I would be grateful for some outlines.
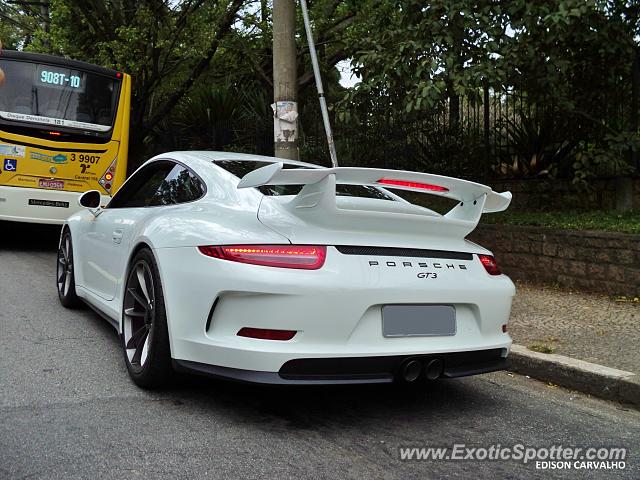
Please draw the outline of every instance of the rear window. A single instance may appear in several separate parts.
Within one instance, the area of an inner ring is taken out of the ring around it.
[[[337,185],[336,190],[338,196],[348,196],[366,198],[371,198],[389,200],[394,200],[393,198],[375,187],[355,185]],[[251,161],[239,161],[225,160],[223,161],[215,161],[214,163],[223,168],[237,177],[241,178],[252,171],[267,166],[273,162]],[[303,185],[265,185],[257,188],[265,195],[272,196],[297,195],[300,191]],[[304,167],[285,163],[283,168],[306,168]]]

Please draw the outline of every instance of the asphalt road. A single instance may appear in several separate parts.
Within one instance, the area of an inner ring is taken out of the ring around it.
[[[278,478],[334,478],[397,479],[420,478],[640,478],[637,458],[640,442],[640,412],[502,372],[473,378],[439,382],[417,392],[388,386],[325,388],[265,388],[190,377],[169,391],[147,392],[135,387],[127,375],[117,337],[109,325],[89,310],[69,311],[58,304],[54,281],[58,229],[0,223],[0,478],[163,478]],[[451,446],[456,443],[477,446],[522,444],[535,447],[557,444],[589,447],[617,446],[629,449],[625,469],[617,471],[536,470],[535,465],[512,461],[400,461],[400,446]]]

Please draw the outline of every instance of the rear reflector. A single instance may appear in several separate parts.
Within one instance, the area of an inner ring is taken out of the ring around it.
[[[287,330],[283,330],[265,329],[245,327],[238,331],[237,335],[244,337],[260,339],[271,340],[277,340],[284,341],[292,339],[298,331]]]
[[[503,324],[502,327],[502,331],[503,333],[507,333],[508,327],[507,329],[507,324]]]
[[[437,185],[432,184],[428,184],[417,182],[408,181],[392,179],[382,178],[377,181],[378,184],[401,187],[405,187],[424,190],[430,191],[441,192],[447,192],[450,190],[448,188]]]
[[[499,275],[502,273],[494,257],[490,255],[478,255],[478,256],[486,271],[491,275]]]
[[[216,258],[243,263],[266,266],[286,268],[314,270],[322,267],[326,257],[326,246],[264,245],[236,245],[234,246],[198,246],[199,251],[205,255]]]

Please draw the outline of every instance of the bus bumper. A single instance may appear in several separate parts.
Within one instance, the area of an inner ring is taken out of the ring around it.
[[[78,203],[78,199],[82,193],[74,192],[6,186],[0,186],[0,220],[44,224],[62,224],[72,214],[82,209]],[[103,206],[110,200],[110,196],[103,196]]]

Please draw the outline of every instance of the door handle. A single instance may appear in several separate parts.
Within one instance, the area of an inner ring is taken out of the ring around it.
[[[122,240],[123,234],[123,229],[117,229],[113,231],[113,235],[112,238],[114,243],[116,244],[120,244]]]

